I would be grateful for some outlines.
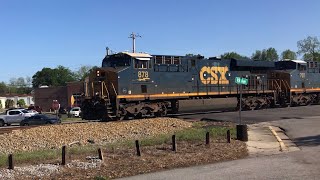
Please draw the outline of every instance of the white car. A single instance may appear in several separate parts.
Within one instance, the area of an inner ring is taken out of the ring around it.
[[[69,112],[70,116],[75,117],[80,117],[81,109],[80,107],[76,107],[72,108]]]
[[[30,117],[36,114],[37,113],[31,113],[24,109],[15,109],[13,110],[8,110],[5,115],[0,115],[0,126],[4,126],[6,123],[8,126],[14,123],[19,123],[27,117]]]

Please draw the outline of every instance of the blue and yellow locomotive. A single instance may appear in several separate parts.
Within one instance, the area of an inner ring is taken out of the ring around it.
[[[135,117],[133,118],[162,116],[166,116],[168,112],[176,113],[179,108],[179,100],[199,98],[218,98],[238,97],[238,103],[242,103],[244,109],[255,109],[266,108],[277,105],[301,105],[319,102],[320,83],[318,66],[315,61],[312,65],[304,61],[282,61],[276,62],[245,60],[210,58],[205,58],[199,55],[195,56],[186,56],[152,55],[145,53],[135,53],[123,52],[111,55],[107,54],[102,63],[102,67],[97,69],[91,73],[85,84],[85,97],[82,104],[83,116],[84,119],[103,119],[103,120]],[[239,94],[240,86],[235,83],[235,77],[243,77],[248,79],[248,85],[243,86],[243,96],[240,101]]]

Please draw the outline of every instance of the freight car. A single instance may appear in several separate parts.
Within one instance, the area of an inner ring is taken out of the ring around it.
[[[202,56],[182,56],[160,55],[152,55],[145,53],[136,53],[123,52],[115,54],[106,55],[102,63],[102,67],[94,70],[85,81],[85,90],[84,99],[82,105],[83,114],[82,119],[102,119],[100,120],[135,118],[159,116],[166,116],[168,112],[176,113],[179,109],[179,100],[199,98],[219,98],[238,97],[238,105],[241,101],[243,109],[258,109],[278,106],[297,105],[305,105],[319,102],[320,85],[319,68],[317,62],[307,62],[299,60],[274,62],[262,61],[228,59],[210,58],[205,58]],[[235,77],[244,77],[248,79],[249,84],[243,87],[243,96],[240,101],[239,94],[240,86],[235,83]]]

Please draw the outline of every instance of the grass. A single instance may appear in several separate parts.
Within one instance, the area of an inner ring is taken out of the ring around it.
[[[205,136],[206,132],[210,132],[210,136],[216,139],[221,138],[225,138],[227,130],[230,129],[232,138],[235,138],[236,134],[236,129],[234,128],[215,126],[203,127],[205,123],[199,122],[201,123],[195,123],[193,127],[179,131],[175,132],[176,137],[177,141],[204,141]],[[14,154],[14,160],[15,164],[31,164],[44,163],[44,161],[55,160],[61,160],[61,149],[52,149],[50,150],[43,150],[28,152],[19,152]],[[172,142],[171,141],[172,134],[165,134],[152,137],[148,138],[140,139],[141,146],[151,146],[163,144]],[[84,155],[97,154],[98,146],[93,144],[92,145],[69,147],[67,149],[67,154],[76,155]],[[125,141],[112,143],[99,147],[111,149],[120,148],[133,148],[135,145],[134,140],[127,140]],[[7,166],[8,155],[0,155],[0,167],[4,167]]]
[[[61,158],[61,151],[56,149],[54,150],[50,149],[52,150],[46,150],[27,152],[22,152],[14,153],[13,155],[14,163],[17,164],[28,164],[41,163],[44,161],[51,160],[55,160],[59,158]],[[8,157],[9,156],[1,154],[3,155],[0,155],[0,167],[4,167],[8,165]]]
[[[110,178],[102,176],[97,176],[93,179],[96,180],[109,180]]]

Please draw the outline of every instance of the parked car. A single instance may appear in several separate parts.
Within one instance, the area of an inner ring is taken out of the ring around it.
[[[80,107],[76,107],[72,108],[69,112],[69,116],[74,117],[80,117],[81,109]]]
[[[50,116],[42,114],[38,114],[27,118],[26,118],[20,122],[20,126],[38,125],[51,124],[57,124],[61,123],[61,120],[55,116]]]
[[[59,110],[59,114],[67,114],[67,110],[63,107],[60,107]]]
[[[32,109],[30,110],[25,109],[28,111],[28,112],[38,114],[38,112],[37,111]]]
[[[30,105],[27,110],[34,110],[37,111],[40,115],[42,112],[42,108],[39,106]]]
[[[10,125],[13,123],[19,123],[27,117],[30,117],[36,114],[37,113],[31,113],[24,109],[16,109],[12,110],[8,110],[5,115],[0,115],[0,126],[4,126],[6,123],[8,127]]]
[[[25,108],[10,108],[6,110],[5,113],[6,115],[8,111],[15,110],[23,110]]]

